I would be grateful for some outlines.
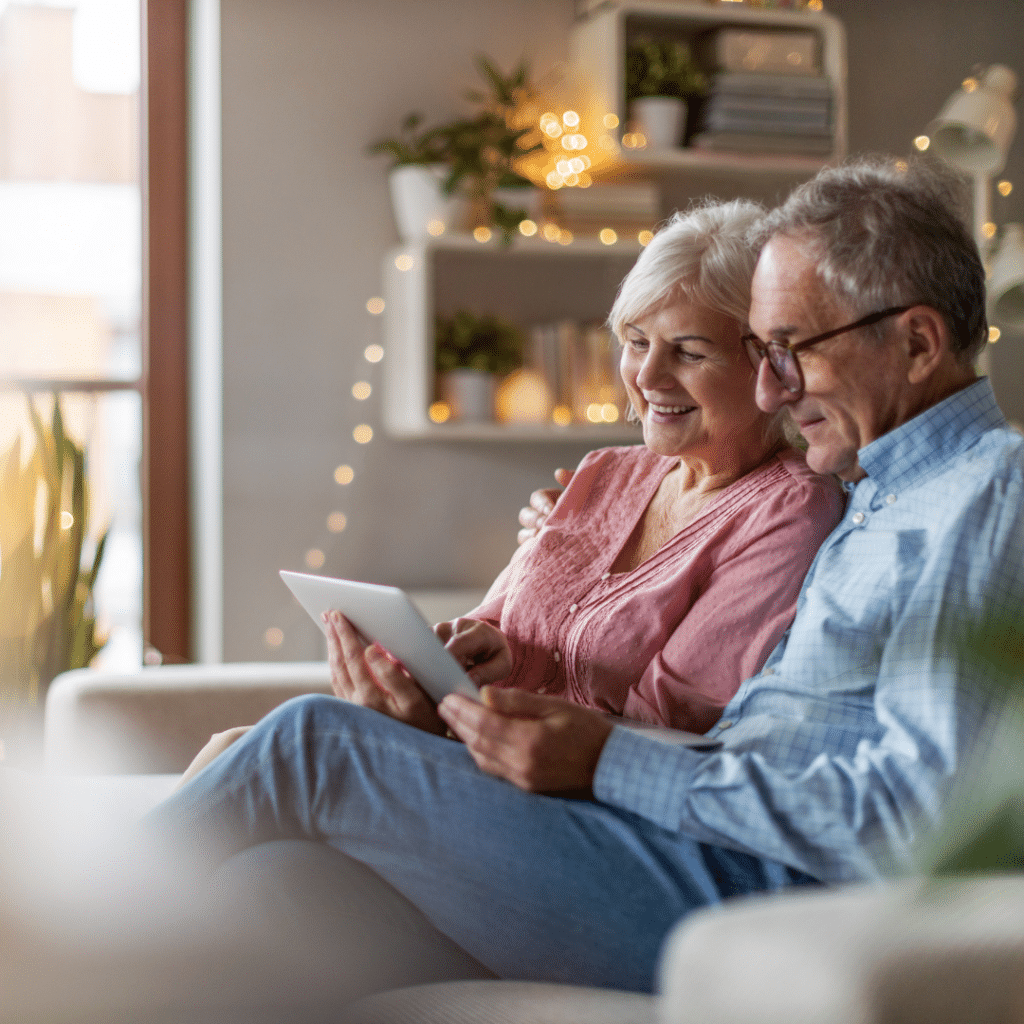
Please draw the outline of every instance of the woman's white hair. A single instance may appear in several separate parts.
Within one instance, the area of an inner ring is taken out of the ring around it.
[[[626,324],[672,301],[686,301],[723,313],[746,325],[750,303],[750,285],[759,250],[749,239],[751,230],[765,213],[758,203],[746,200],[723,202],[706,200],[683,212],[677,212],[660,228],[623,281],[608,318],[608,324],[621,343]]]

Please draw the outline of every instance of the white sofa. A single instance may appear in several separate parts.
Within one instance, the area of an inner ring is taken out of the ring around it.
[[[1024,878],[977,879],[962,887],[929,887],[920,882],[744,900],[694,915],[678,927],[665,946],[659,997],[565,986],[491,981],[456,982],[397,990],[368,998],[337,1019],[365,1024],[504,1022],[511,1024],[681,1024],[693,1021],[702,1024],[896,1024],[1024,1020]],[[46,706],[45,759],[53,775],[78,775],[77,783],[129,794],[137,811],[166,791],[212,732],[253,721],[287,698],[303,692],[330,692],[326,665],[304,663],[158,667],[123,676],[88,670],[66,673],[52,685]]]

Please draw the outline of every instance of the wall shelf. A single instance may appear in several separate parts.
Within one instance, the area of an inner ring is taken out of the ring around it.
[[[517,238],[507,247],[495,239],[483,244],[466,235],[444,235],[439,238],[405,245],[391,250],[384,259],[384,424],[392,437],[470,441],[542,441],[604,444],[640,442],[639,428],[624,424],[572,424],[563,428],[554,424],[432,423],[427,413],[434,396],[434,361],[433,338],[435,313],[450,314],[461,308],[497,314],[525,327],[569,318],[581,322],[604,321],[619,284],[634,262],[641,248],[638,242],[623,240],[608,246],[593,238],[576,238],[568,247],[536,238]]]
[[[615,113],[623,130],[628,122],[625,95],[625,55],[627,42],[640,33],[693,41],[699,34],[718,28],[805,30],[817,34],[820,43],[822,70],[832,85],[834,139],[831,154],[821,156],[713,151],[684,148],[668,150],[621,150],[623,163],[653,172],[720,171],[728,174],[789,176],[805,179],[825,165],[842,160],[847,151],[847,75],[845,33],[841,21],[826,13],[760,10],[737,4],[700,5],[695,3],[669,3],[658,0],[629,0],[600,6],[576,22],[572,30],[571,57],[575,78],[585,84],[595,109]]]

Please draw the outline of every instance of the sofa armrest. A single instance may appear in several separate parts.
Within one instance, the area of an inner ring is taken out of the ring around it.
[[[55,679],[47,694],[44,730],[44,748],[47,770],[65,774],[118,774],[175,773],[183,771],[214,732],[255,722],[289,698],[312,692],[331,693],[328,666],[324,663],[241,663],[225,665],[182,665],[145,668],[132,673],[114,673],[85,669],[67,672]]]

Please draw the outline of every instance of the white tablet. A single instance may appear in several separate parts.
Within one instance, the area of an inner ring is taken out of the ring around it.
[[[477,688],[416,608],[409,597],[400,588],[280,571],[282,579],[326,636],[326,626],[320,618],[325,611],[339,610],[367,640],[378,644],[394,655],[433,699],[439,703],[447,694],[457,692],[479,700]]]

